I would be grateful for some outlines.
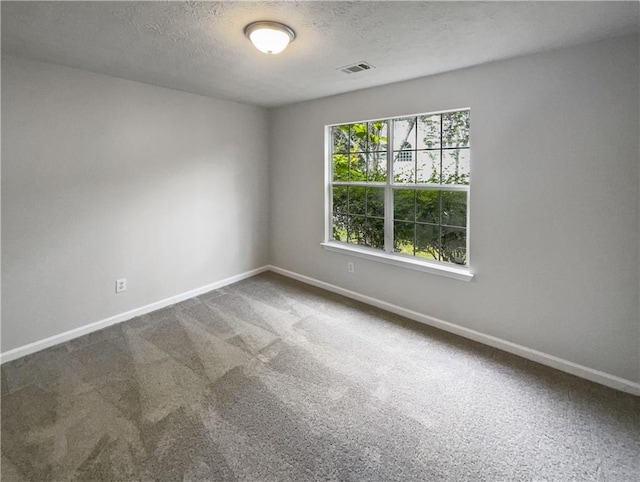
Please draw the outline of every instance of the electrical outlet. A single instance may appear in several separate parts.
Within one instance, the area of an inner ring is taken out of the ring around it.
[[[120,293],[121,292],[126,291],[127,287],[127,280],[123,278],[124,279],[120,279],[116,280],[116,293]]]
[[[348,272],[350,273],[354,273],[355,271],[355,267],[353,262],[348,262]]]

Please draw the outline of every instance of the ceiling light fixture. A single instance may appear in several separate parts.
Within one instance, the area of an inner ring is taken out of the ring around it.
[[[289,43],[295,39],[295,32],[289,27],[279,22],[267,21],[258,21],[250,24],[245,27],[244,32],[258,50],[268,54],[277,54],[283,51]]]

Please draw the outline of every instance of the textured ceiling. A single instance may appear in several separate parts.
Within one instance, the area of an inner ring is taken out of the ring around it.
[[[275,106],[447,71],[520,55],[639,31],[639,6],[637,2],[203,2],[3,2],[1,6],[2,26],[2,52],[209,96],[265,106]],[[243,35],[243,28],[250,22],[263,19],[283,21],[296,31],[298,37],[283,54],[268,56],[257,51]],[[370,61],[377,69],[348,76],[335,69],[362,60]]]

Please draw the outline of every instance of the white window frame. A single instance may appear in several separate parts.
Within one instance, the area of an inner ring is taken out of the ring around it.
[[[324,240],[321,244],[326,250],[393,265],[465,281],[471,281],[474,276],[470,267],[470,199],[471,181],[466,185],[438,184],[427,183],[393,184],[393,130],[390,122],[387,129],[387,177],[385,183],[375,182],[359,182],[333,181],[332,142],[331,128],[336,126],[348,124],[382,121],[411,117],[443,114],[465,110],[471,111],[469,107],[440,111],[337,123],[326,125],[324,130],[325,142],[325,213]],[[435,190],[446,191],[467,191],[466,254],[467,252],[466,266],[459,266],[455,264],[421,258],[400,253],[393,252],[394,220],[394,207],[393,188],[398,188]],[[332,235],[333,219],[333,186],[350,186],[381,187],[385,188],[385,249],[381,250],[360,245],[334,240]],[[470,180],[473,163],[470,163]]]

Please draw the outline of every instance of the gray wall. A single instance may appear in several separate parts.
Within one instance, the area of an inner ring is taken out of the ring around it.
[[[634,381],[640,381],[639,271],[640,249],[638,37],[630,37],[535,55],[275,109],[269,115],[262,109],[7,56],[2,61],[2,352],[271,263],[283,268]],[[471,266],[477,278],[467,283],[322,250],[324,124],[455,108],[472,108]],[[116,296],[113,281],[126,276],[129,290]],[[346,261],[355,260],[356,273],[347,274]]]
[[[268,263],[268,166],[266,110],[260,108],[213,99],[66,68],[2,56],[2,352],[260,267]],[[113,292],[116,278],[128,278],[128,291],[117,295]]]
[[[271,111],[270,189],[271,203],[271,260],[274,265],[422,313],[634,381],[640,381],[639,263],[639,137],[638,37],[628,37],[509,60],[435,76],[283,107]],[[448,109],[471,107],[472,176],[471,199],[471,266],[476,278],[468,283],[323,250],[323,126],[327,124]],[[356,274],[346,273],[348,260],[355,260]]]

